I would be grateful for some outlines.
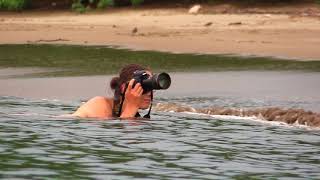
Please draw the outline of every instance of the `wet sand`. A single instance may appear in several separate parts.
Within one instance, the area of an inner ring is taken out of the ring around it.
[[[12,78],[17,77],[23,77],[24,75],[28,75],[40,73],[45,73],[59,71],[58,69],[52,68],[35,68],[37,67],[29,68],[31,67],[25,68],[17,68],[9,67],[3,68],[5,67],[0,67],[0,79]]]
[[[244,55],[273,56],[292,59],[313,60],[320,60],[320,19],[317,17],[310,17],[269,14],[203,14],[193,15],[187,14],[187,10],[176,9],[172,10],[146,10],[126,9],[100,13],[92,13],[81,15],[68,12],[54,12],[50,13],[40,12],[10,13],[0,13],[0,44],[28,43],[78,44],[85,45],[113,45],[132,49],[165,51],[181,53],[237,54]]]

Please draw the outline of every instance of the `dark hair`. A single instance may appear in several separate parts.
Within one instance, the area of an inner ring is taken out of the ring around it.
[[[136,64],[131,64],[124,66],[121,70],[118,77],[113,77],[111,81],[110,82],[110,86],[112,90],[114,90],[120,87],[121,85],[122,84],[127,82],[133,78],[133,73],[138,70],[146,70],[148,69],[140,65]]]

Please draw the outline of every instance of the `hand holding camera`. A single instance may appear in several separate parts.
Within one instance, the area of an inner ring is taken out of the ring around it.
[[[143,92],[143,89],[140,83],[136,83],[134,79],[131,79],[128,84],[127,89],[125,93],[125,97],[126,101],[131,102],[129,103],[133,106],[139,107],[140,99],[141,96]]]
[[[167,89],[170,87],[171,83],[171,80],[170,75],[164,72],[157,74],[153,74],[152,76],[145,71],[143,70],[141,71],[135,71],[133,75],[133,80],[134,78],[135,82],[133,85],[134,87],[136,83],[140,83],[142,87],[144,93],[151,92],[149,91],[156,90]]]
[[[125,93],[123,99],[122,103],[121,103],[119,112],[121,112],[122,106],[124,110],[120,117],[137,117],[137,112],[140,118],[140,116],[138,112],[138,108],[145,109],[149,107],[149,112],[143,117],[150,118],[150,113],[152,106],[153,95],[152,91],[154,90],[165,89],[169,88],[170,84],[171,84],[171,80],[170,76],[166,73],[155,74],[151,75],[151,73],[146,71],[135,71],[133,75],[133,79],[126,83]]]

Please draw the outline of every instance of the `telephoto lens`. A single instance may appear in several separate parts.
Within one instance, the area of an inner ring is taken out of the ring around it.
[[[153,89],[157,90],[164,89],[168,89],[170,87],[171,83],[171,79],[169,75],[170,74],[168,74],[164,72],[163,72],[159,74],[154,74],[151,79],[152,79],[153,87]]]
[[[136,82],[134,83],[140,83],[144,91],[144,93],[154,90],[168,89],[170,87],[171,83],[171,79],[169,74],[164,72],[157,74],[153,74],[153,76],[151,76],[144,71],[135,71],[134,74],[133,78],[134,78]]]

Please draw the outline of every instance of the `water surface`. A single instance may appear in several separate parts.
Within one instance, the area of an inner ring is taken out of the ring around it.
[[[226,71],[222,72],[208,72],[186,73],[170,73],[172,80],[172,85],[167,91],[156,91],[156,96],[160,98],[164,98],[169,102],[175,102],[189,104],[192,99],[196,100],[192,106],[197,106],[198,101],[206,104],[206,106],[242,107],[246,106],[250,107],[269,106],[274,106],[288,108],[300,108],[320,112],[320,73],[314,72],[290,71]],[[3,75],[0,79],[0,95],[22,97],[34,99],[82,100],[84,101],[95,96],[112,96],[112,92],[109,87],[109,82],[114,75],[106,76],[91,76],[69,77],[35,78],[7,78]],[[247,104],[242,103],[247,102]]]
[[[107,87],[110,76],[92,76],[90,77],[81,77],[1,79],[0,99],[0,177],[7,179],[44,179],[48,178],[67,179],[183,179],[189,178],[202,179],[318,179],[320,175],[320,129],[275,123],[270,123],[252,118],[244,118],[229,116],[212,116],[200,114],[154,111],[151,120],[116,120],[72,119],[59,115],[72,113],[82,102],[95,95],[111,94]],[[304,108],[319,112],[319,74],[308,72],[242,72],[190,73],[172,73],[173,85],[168,91],[156,91],[156,103],[173,103],[200,108],[215,106],[251,108],[264,107]]]
[[[254,108],[267,107],[300,108],[320,113],[320,61],[300,62],[255,57],[249,58],[244,57],[161,53],[123,50],[101,47],[63,46],[48,45],[0,45],[0,179],[191,179],[320,179],[320,132],[318,128],[270,122],[251,117],[219,116],[181,112],[153,111],[151,120],[106,120],[69,118],[61,115],[72,113],[83,102],[94,96],[110,96],[109,82],[113,75],[103,76],[114,73],[124,64],[137,63],[151,67],[155,72],[164,71],[186,71],[190,73],[172,73],[172,85],[169,90],[156,92],[155,103],[172,103],[201,109],[216,106],[230,108]],[[79,77],[53,77],[51,76],[83,75]]]
[[[80,101],[36,100],[3,96],[0,99],[0,177],[7,179],[13,178],[30,179],[62,178],[83,179],[138,179],[142,178],[155,179],[245,179],[249,178],[258,179],[319,179],[320,161],[320,131],[316,129],[310,129],[291,126],[267,124],[261,121],[253,121],[248,118],[226,117],[218,117],[195,114],[168,112],[154,112],[151,120],[111,120],[73,119],[57,116],[73,111]],[[203,98],[203,102],[197,101],[198,106],[207,106],[206,102],[212,100]],[[162,99],[157,99],[157,103],[166,103]],[[175,101],[179,101],[178,97]]]

